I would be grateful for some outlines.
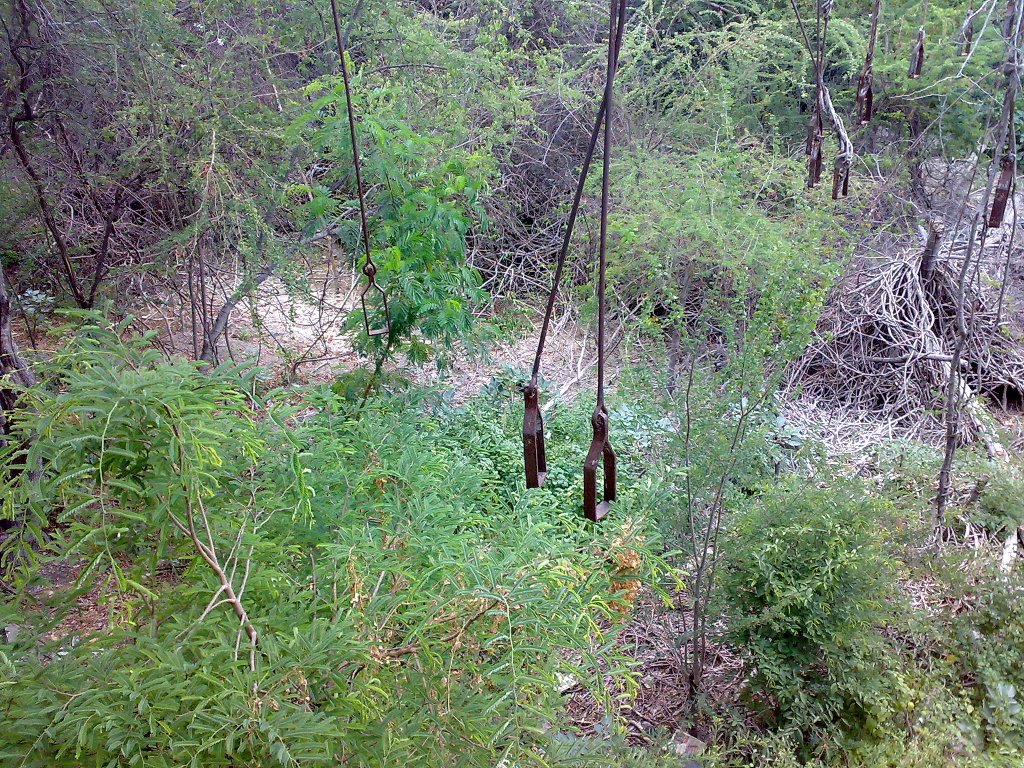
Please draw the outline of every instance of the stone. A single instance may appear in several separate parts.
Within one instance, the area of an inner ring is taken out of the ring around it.
[[[678,731],[674,735],[669,748],[681,757],[693,757],[698,756],[703,753],[706,748],[706,744],[699,739],[684,731]]]
[[[560,673],[556,673],[557,685],[556,690],[557,688],[558,693],[563,694],[578,685],[578,680],[572,675]]]

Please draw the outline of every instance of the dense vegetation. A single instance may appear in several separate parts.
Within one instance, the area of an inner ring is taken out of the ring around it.
[[[608,277],[612,438],[619,456],[619,493],[608,518],[593,524],[580,517],[581,468],[590,440],[600,173],[591,172],[557,304],[557,326],[582,338],[542,367],[549,468],[543,488],[524,487],[521,386],[604,80],[608,8],[563,0],[343,0],[335,30],[331,2],[12,0],[2,8],[0,277],[0,764],[15,766],[771,766],[1019,766],[1024,758],[1023,469],[1017,457],[1024,378],[1015,181],[1022,12],[1016,3],[629,3],[615,85]],[[354,150],[359,150],[377,292],[365,288]],[[849,196],[831,199],[833,166],[850,169]],[[873,115],[864,121],[864,71],[872,85]],[[351,105],[340,72],[339,41],[351,76]],[[813,177],[817,145],[825,162],[820,185]]]

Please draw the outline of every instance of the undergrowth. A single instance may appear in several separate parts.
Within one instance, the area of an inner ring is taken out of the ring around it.
[[[395,376],[383,377],[367,400],[365,380],[345,376],[334,385],[262,391],[254,372],[231,367],[203,374],[192,364],[164,360],[145,339],[122,343],[123,328],[84,327],[44,370],[45,384],[32,391],[4,456],[4,510],[19,532],[2,540],[6,582],[12,591],[0,618],[19,632],[0,638],[0,763],[21,766],[252,766],[295,765],[421,766],[680,765],[668,732],[651,732],[641,748],[623,717],[645,671],[616,640],[643,585],[665,613],[685,613],[695,574],[686,526],[722,509],[706,641],[743,662],[731,699],[696,698],[678,729],[697,729],[712,742],[702,760],[707,766],[1019,766],[1024,627],[1017,608],[1022,585],[953,550],[939,559],[924,548],[933,453],[910,444],[878,445],[868,478],[852,481],[774,413],[772,402],[733,405],[699,381],[689,392],[690,418],[627,380],[610,405],[620,463],[620,494],[611,517],[595,526],[580,517],[580,467],[589,439],[589,398],[555,403],[547,415],[549,474],[545,488],[526,492],[521,474],[520,399],[515,375],[500,375],[464,407]],[[609,716],[609,733],[580,737],[567,719],[563,690],[567,680],[589,691]],[[1002,478],[961,503],[963,520],[1015,510],[1013,478]],[[66,620],[79,596],[98,593],[110,616],[107,629],[80,637]],[[968,456],[959,484],[969,491],[988,464]],[[77,584],[54,587],[50,581],[59,566],[76,572]],[[728,487],[714,496],[722,466],[729,467]],[[690,516],[686,499],[705,505]],[[677,654],[693,639],[680,634]]]
[[[205,377],[191,364],[166,362],[140,345],[121,347],[113,333],[93,327],[60,356],[61,375],[39,391],[18,425],[33,447],[15,458],[40,471],[8,474],[5,489],[13,513],[31,510],[24,537],[6,540],[7,565],[20,580],[17,642],[0,648],[1,763],[21,766],[138,765],[150,766],[391,765],[542,765],[578,763],[583,755],[560,755],[555,747],[563,714],[557,682],[569,675],[607,701],[606,678],[630,690],[630,666],[612,641],[628,612],[631,580],[654,581],[656,538],[646,524],[646,487],[626,488],[615,516],[596,528],[580,518],[567,480],[575,454],[563,450],[560,430],[551,437],[557,470],[548,491],[526,494],[512,478],[520,448],[483,405],[454,413],[430,392],[414,391],[372,399],[362,409],[328,389],[275,391],[258,398],[244,372],[224,369]],[[44,563],[63,561],[82,565],[80,582],[106,589],[112,626],[79,644],[60,632],[61,595],[43,598],[38,568],[22,569],[29,552]]]

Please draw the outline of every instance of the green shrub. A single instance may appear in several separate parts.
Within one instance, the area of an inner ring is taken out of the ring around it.
[[[386,316],[381,295],[375,291],[367,292],[365,310],[358,302],[345,321],[346,330],[356,332],[355,348],[377,360],[378,373],[382,360],[402,351],[412,363],[422,363],[473,339],[473,310],[487,300],[478,272],[466,263],[467,236],[475,221],[483,224],[484,212],[479,198],[484,160],[479,156],[452,153],[439,139],[420,135],[405,121],[394,116],[396,95],[391,87],[366,88],[358,81],[353,90],[367,101],[359,105],[364,181],[373,215],[369,223],[377,285],[388,298]],[[298,223],[311,234],[323,229],[334,231],[355,262],[362,264],[363,254],[358,221],[343,214],[352,207],[357,193],[351,161],[352,152],[344,90],[338,77],[314,81],[305,91],[313,99],[308,110],[296,120],[292,133],[309,148],[320,169],[315,184],[294,190],[308,200],[294,212]],[[388,328],[388,333],[367,337],[366,322],[376,329]]]
[[[359,367],[347,372],[340,374],[330,386],[331,391],[342,400],[359,405],[371,394],[382,391],[395,392],[401,392],[406,390],[410,387],[411,381],[397,373],[389,371],[384,371],[379,374],[375,374],[367,368]]]
[[[980,500],[980,509],[974,516],[976,522],[995,534],[1011,531],[1024,524],[1024,481],[1014,472],[1007,473],[1006,468],[999,468],[999,474],[994,473],[985,485]]]
[[[996,753],[1007,752],[1018,755],[1024,744],[1024,623],[1020,608],[1021,595],[1024,591],[1024,580],[992,572],[978,575],[969,583],[959,585],[964,593],[962,605],[967,608],[952,616],[947,631],[954,643],[946,656],[952,660],[972,718],[963,722],[963,731],[977,747]]]
[[[857,485],[845,484],[826,490],[793,480],[771,489],[738,514],[724,544],[725,565],[722,580],[729,639],[747,655],[753,674],[752,689],[765,697],[783,729],[798,732],[808,753],[822,752],[836,735],[856,736],[878,734],[889,728],[901,698],[901,680],[892,669],[880,628],[887,618],[886,600],[891,573],[877,535],[881,505],[872,502]]]

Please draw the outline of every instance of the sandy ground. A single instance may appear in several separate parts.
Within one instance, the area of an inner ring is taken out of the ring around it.
[[[373,365],[354,350],[351,335],[342,331],[346,317],[357,305],[360,282],[351,272],[336,276],[317,275],[311,296],[299,297],[278,280],[267,281],[248,306],[238,306],[229,338],[220,353],[239,361],[250,359],[267,368],[272,378],[280,381],[333,381],[338,375],[358,367]],[[455,404],[469,399],[497,377],[527,376],[532,365],[541,326],[540,313],[531,308],[517,307],[515,311],[529,313],[519,324],[524,330],[515,338],[501,338],[483,355],[473,355],[463,349],[454,350],[443,368],[433,362],[415,366],[400,357],[386,367],[420,384],[450,387]],[[554,317],[545,347],[542,375],[559,398],[572,398],[575,388],[591,389],[596,366],[594,334],[577,322],[574,315],[563,311]],[[617,370],[617,351],[612,351],[609,369]]]

